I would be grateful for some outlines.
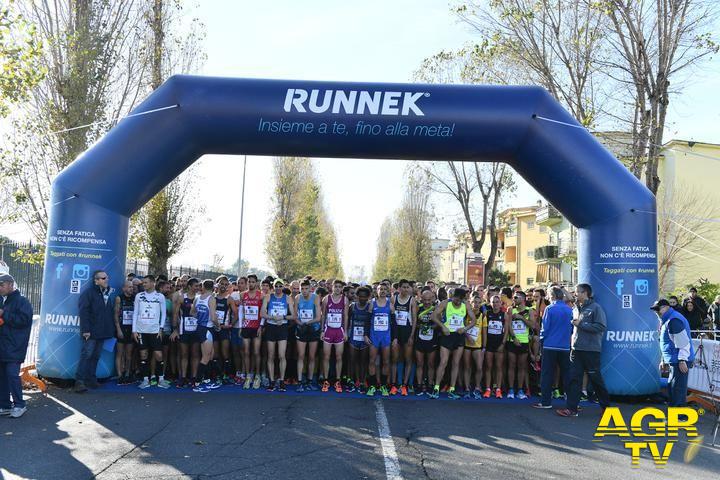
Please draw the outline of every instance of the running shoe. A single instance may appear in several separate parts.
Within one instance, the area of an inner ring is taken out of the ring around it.
[[[261,378],[262,386],[266,388],[269,387],[271,382],[270,381],[269,377],[266,376]]]
[[[495,398],[500,399],[502,399],[503,398],[502,391],[500,388],[496,388],[495,391]]]
[[[491,396],[491,389],[487,387],[483,395],[482,394],[483,398],[490,398]]]
[[[352,393],[356,391],[357,389],[357,388],[354,382],[349,382],[347,385],[347,391],[348,393]]]
[[[166,389],[170,388],[172,384],[167,380],[163,379],[158,381],[158,387],[161,388]]]
[[[528,398],[523,389],[519,389],[518,394],[518,399],[523,400],[527,399]]]
[[[400,392],[401,396],[407,396],[408,394],[408,387],[404,385],[403,384],[400,388]]]
[[[398,390],[397,387],[393,384],[390,389],[389,392],[390,395],[396,395],[398,394]]]
[[[270,384],[266,387],[266,391],[269,392],[274,392],[276,389],[276,387],[274,383],[268,383]]]
[[[256,376],[252,384],[252,388],[257,390],[258,389],[261,387],[262,382],[261,377],[257,376]]]
[[[340,381],[336,381],[334,385],[335,392],[338,393],[343,393],[343,389],[342,385]]]
[[[415,389],[413,384],[410,384],[407,388],[409,394],[413,394],[415,393]]]
[[[587,401],[588,399],[588,397],[587,392],[583,391],[581,394],[580,399],[580,401]]]
[[[199,383],[198,385],[197,383],[193,389],[193,392],[198,393],[206,393],[210,391],[203,383]]]
[[[222,387],[223,383],[221,379],[219,378],[215,379],[217,380],[211,381],[209,382],[208,387],[209,388],[214,390],[219,388]]]
[[[122,375],[118,377],[117,382],[116,382],[118,386],[121,386],[126,384],[125,376],[123,375]]]
[[[463,399],[466,400],[471,400],[472,398],[472,393],[468,390],[466,390],[463,395]]]
[[[451,388],[448,390],[448,394],[447,394],[449,399],[456,400],[461,398],[462,397],[455,392],[455,388]]]
[[[433,390],[433,391],[428,394],[429,398],[436,399],[438,399],[440,395],[440,388],[437,386],[435,386]]]
[[[243,377],[236,375],[232,377],[233,384],[237,386],[241,386],[244,384],[245,380]]]
[[[279,382],[278,380],[278,390],[281,392],[286,392],[286,385],[284,381],[280,380]]]
[[[364,385],[361,385],[357,387],[357,392],[362,395],[364,395],[368,392],[367,391]]]
[[[176,382],[175,386],[178,390],[179,389],[185,388],[186,384],[186,380],[184,379],[180,379]]]
[[[321,391],[323,392],[327,392],[329,391],[330,383],[326,380],[325,380],[322,385],[322,387]]]
[[[366,394],[366,395],[371,397],[375,395],[376,391],[376,387],[374,386],[370,386],[367,391]]]
[[[578,417],[578,411],[574,411],[567,408],[563,409],[557,409],[556,412],[559,416],[566,417]]]
[[[540,402],[532,405],[533,408],[542,409],[552,409],[552,405],[545,405]]]
[[[476,400],[480,400],[482,397],[482,391],[479,389],[475,389],[473,392],[473,396]]]
[[[390,394],[389,393],[387,386],[383,385],[380,388],[381,394],[382,396],[386,397]]]
[[[427,394],[427,388],[424,384],[422,387],[417,389],[416,396],[422,396],[426,394]]]
[[[305,386],[304,382],[300,382],[302,383],[299,383],[296,389],[296,392],[301,393],[303,393],[305,390]]]
[[[318,391],[319,389],[317,382],[311,381],[308,385],[309,390],[314,391]]]
[[[552,398],[554,399],[558,399],[562,396],[559,390],[560,389],[555,388],[552,393]]]
[[[158,385],[158,381],[156,377],[153,377],[150,381],[150,385],[152,386],[156,386]]]
[[[146,378],[140,383],[141,384],[137,387],[141,389],[146,389],[150,387],[151,385],[150,381]]]
[[[510,399],[514,399],[515,397],[514,389],[511,388],[510,390],[509,388],[506,398]],[[497,393],[496,391],[496,395],[497,397]]]
[[[246,377],[243,385],[243,389],[250,389],[252,385],[253,381],[253,380],[250,376]]]

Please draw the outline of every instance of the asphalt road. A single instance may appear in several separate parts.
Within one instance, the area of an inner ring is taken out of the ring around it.
[[[28,413],[21,419],[0,418],[0,479],[29,478],[50,479],[295,478],[330,479],[373,478],[483,478],[534,479],[620,478],[631,475],[633,479],[675,478],[700,479],[716,478],[720,469],[720,448],[708,445],[713,420],[709,416],[701,417],[699,428],[707,437],[696,458],[690,464],[683,463],[684,441],[677,444],[666,469],[656,469],[647,453],[642,454],[640,468],[631,469],[629,454],[615,438],[598,444],[591,441],[600,413],[596,406],[588,406],[578,418],[564,419],[551,412],[532,409],[529,402],[503,400],[459,401],[406,398],[372,399],[346,394],[241,392],[233,386],[202,395],[186,391],[139,391],[133,387],[105,388],[82,395],[51,387],[47,397],[30,393]],[[622,410],[630,412],[639,406],[626,405]],[[384,443],[381,435],[389,435]]]

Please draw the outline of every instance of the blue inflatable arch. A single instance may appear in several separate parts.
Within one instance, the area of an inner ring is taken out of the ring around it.
[[[45,264],[38,369],[43,377],[73,378],[80,347],[77,291],[90,283],[88,271],[106,269],[116,289],[124,278],[129,217],[203,154],[289,155],[315,157],[481,161],[506,161],[579,229],[578,257],[580,281],[592,283],[597,299],[607,311],[608,325],[603,352],[604,373],[611,394],[644,394],[659,391],[657,321],[649,306],[657,294],[656,223],[654,197],[631,173],[541,87],[349,83],[173,76],[138,107],[134,113],[174,107],[125,119],[57,176],[52,186],[52,206]],[[97,373],[102,378],[113,371],[113,353],[105,351]]]

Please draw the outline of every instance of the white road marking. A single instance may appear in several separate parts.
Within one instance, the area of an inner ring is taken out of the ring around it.
[[[393,480],[402,480],[401,470],[395,447],[382,401],[379,398],[376,402],[376,417],[378,425],[378,429],[385,465],[387,478]]]

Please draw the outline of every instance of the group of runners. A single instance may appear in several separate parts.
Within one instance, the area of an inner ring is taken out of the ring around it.
[[[139,388],[190,388],[202,394],[230,383],[243,388],[285,392],[288,382],[299,392],[314,390],[389,395],[426,395],[436,399],[444,390],[449,398],[528,398],[532,373],[539,371],[538,333],[543,312],[548,303],[541,288],[526,293],[518,287],[437,288],[432,280],[423,284],[403,279],[395,283],[385,280],[369,285],[348,284],[340,280],[316,281],[310,277],[286,283],[268,276],[261,281],[253,274],[232,282],[225,276],[201,281],[186,275],[169,280],[148,275],[140,279],[128,277],[116,301],[117,357],[118,384],[139,384]]]

